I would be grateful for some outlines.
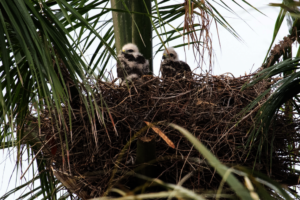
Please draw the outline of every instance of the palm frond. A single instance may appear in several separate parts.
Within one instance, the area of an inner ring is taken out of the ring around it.
[[[293,100],[294,106],[294,111],[297,111],[297,107],[299,103],[297,100],[297,96],[298,96],[300,92],[299,83],[300,72],[298,71],[300,64],[299,65],[300,58],[295,58],[293,59],[288,59],[277,64],[264,70],[257,74],[256,78],[250,83],[245,86],[244,88],[250,87],[263,80],[268,80],[269,78],[276,77],[280,80],[276,83],[271,85],[269,89],[268,89],[259,96],[243,110],[243,113],[247,112],[254,108],[263,98],[266,98],[266,95],[270,95],[258,110],[253,128],[249,132],[249,138],[247,142],[247,146],[252,144],[254,141],[259,142],[259,149],[265,148],[267,150],[269,146],[270,155],[272,156],[273,150],[272,151],[273,141],[267,141],[267,135],[270,134],[269,130],[273,123],[275,123],[274,115],[281,115],[282,117],[286,117],[282,112],[282,110],[288,109],[286,105],[284,105],[287,101]],[[291,71],[295,71],[294,72],[282,78],[278,76],[284,73],[291,72]],[[288,124],[293,122],[293,120],[286,118]],[[258,159],[260,159],[260,150],[258,150]],[[273,92],[270,94],[271,90]],[[272,166],[272,163],[269,164]]]

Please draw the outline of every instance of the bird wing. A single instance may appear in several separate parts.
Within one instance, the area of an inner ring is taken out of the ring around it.
[[[176,73],[184,73],[184,71],[188,72],[192,71],[191,70],[188,64],[182,61],[169,61],[171,62],[171,66],[176,70]]]
[[[149,62],[146,58],[145,60],[145,64],[144,62],[142,71],[144,75],[148,75],[150,73],[149,66]]]
[[[117,74],[118,78],[122,78],[120,79],[124,80],[124,78],[126,75],[125,69],[123,61],[119,60],[119,62],[117,62]]]
[[[148,60],[144,58],[144,56],[139,53],[134,55],[130,54],[122,54],[124,55],[124,59],[128,64],[129,67],[133,69],[129,71],[135,71],[133,72],[139,75],[142,74],[149,74],[149,62]],[[140,70],[140,72],[137,71]],[[129,72],[128,74],[130,74]]]
[[[146,62],[146,60],[143,55],[137,55],[135,59],[135,61],[139,64],[145,64]]]
[[[182,65],[180,61],[170,61],[170,64],[177,74],[178,73],[183,73],[184,70]]]
[[[191,72],[191,70],[188,64],[182,61],[163,61],[161,64],[161,68],[162,76],[165,77],[173,77],[177,74],[176,73],[184,74],[184,72]]]
[[[182,61],[179,61],[181,66],[181,69],[185,71],[190,72],[191,71],[190,66],[186,63]]]
[[[192,75],[190,67],[188,64],[182,61],[179,61],[181,66],[181,72],[179,72],[184,74],[184,78],[185,77],[188,79],[192,79]]]
[[[137,54],[135,58],[136,66],[136,67],[140,69],[143,75],[145,75],[149,74],[149,61],[147,59],[146,60],[142,54],[138,54],[138,56]]]
[[[178,66],[174,66],[174,62],[172,61],[163,61],[161,64],[161,68],[162,76],[165,77],[171,77],[175,76],[175,75],[177,71],[175,67],[176,67]]]
[[[119,79],[120,77],[123,81],[126,76],[127,76],[129,69],[128,63],[127,63],[123,53],[122,53],[118,55],[118,58],[119,62],[117,62],[117,75]]]

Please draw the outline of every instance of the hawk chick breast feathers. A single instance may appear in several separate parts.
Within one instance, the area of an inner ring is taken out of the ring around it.
[[[178,55],[176,51],[172,48],[168,48],[164,51],[160,68],[163,78],[168,77],[174,77],[181,78],[185,76],[185,73],[187,73],[191,72],[191,70],[188,64],[178,59]],[[180,74],[182,75],[177,75]]]
[[[130,82],[136,79],[140,79],[143,75],[147,75],[149,72],[149,61],[146,59],[144,57],[139,51],[138,47],[135,44],[129,43],[122,47],[122,49],[118,56],[118,58],[120,62],[117,63],[117,73],[118,77],[122,79],[121,85],[123,85],[127,83],[125,82]]]

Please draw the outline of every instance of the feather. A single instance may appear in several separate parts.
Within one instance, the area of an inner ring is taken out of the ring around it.
[[[118,56],[119,62],[118,64],[117,62],[117,73],[118,77],[122,79],[122,85],[125,80],[129,82],[133,81],[134,79],[138,79],[145,75],[149,74],[149,61],[146,59],[144,57],[139,51],[137,46],[135,44],[129,43],[122,47],[122,49]]]
[[[171,77],[182,78],[186,72],[191,72],[191,70],[188,64],[182,61],[179,61],[177,52],[172,48],[168,48],[164,51],[163,56],[163,62],[162,60],[160,69],[163,77]]]

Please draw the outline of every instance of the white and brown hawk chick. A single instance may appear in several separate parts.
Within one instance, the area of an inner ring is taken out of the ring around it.
[[[146,59],[144,57],[139,51],[138,47],[135,44],[129,43],[122,47],[122,49],[118,56],[119,61],[120,61],[117,65],[117,73],[118,77],[122,79],[121,85],[125,85],[127,81],[128,83],[140,78],[144,75],[148,75],[149,73],[149,61]]]
[[[160,68],[163,78],[168,77],[173,77],[180,78],[188,76],[189,78],[191,75],[191,70],[188,64],[178,59],[178,55],[176,51],[172,48],[170,48],[172,47],[168,48],[164,51]]]

